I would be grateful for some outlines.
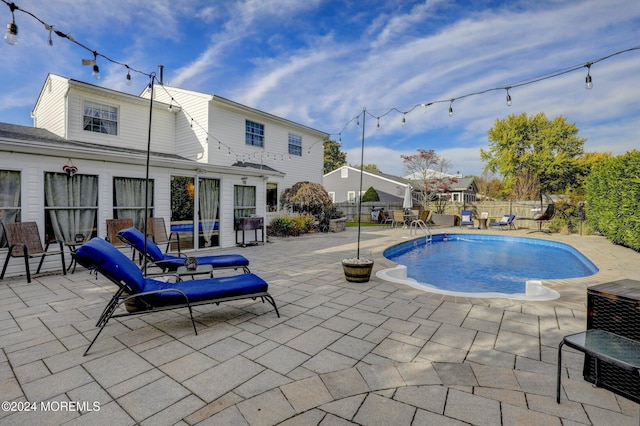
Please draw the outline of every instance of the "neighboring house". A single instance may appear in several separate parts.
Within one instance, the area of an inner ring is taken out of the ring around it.
[[[136,96],[53,75],[48,75],[32,113],[34,127],[0,123],[0,222],[33,221],[38,223],[43,240],[58,239],[69,241],[78,233],[88,236],[106,236],[106,219],[130,217],[141,230],[144,218],[147,148],[150,135],[148,208],[151,216],[164,218],[168,227],[180,228],[182,248],[227,247],[235,245],[234,217],[253,215],[269,217],[269,212],[278,210],[278,199],[283,190],[302,180],[321,182],[323,163],[322,139],[329,137],[326,133],[214,96],[156,85],[153,104],[149,100],[149,90]],[[24,273],[24,264],[18,259],[10,262],[7,276]],[[4,261],[7,250],[0,226],[0,261]],[[59,263],[46,257],[45,267],[59,268]]]
[[[456,181],[452,183],[450,191],[448,192],[449,200],[453,202],[471,203],[476,201],[476,197],[478,192],[478,188],[477,181],[473,178],[464,178],[458,177]]]
[[[363,171],[362,176],[362,191],[360,194],[360,169],[349,166],[343,166],[335,170],[324,175],[323,180],[323,185],[329,194],[334,203],[350,202],[354,203],[358,201],[360,196],[364,194],[369,187],[373,187],[377,191],[381,202],[390,203],[402,203],[406,187],[410,182],[408,179],[383,173]]]
[[[406,176],[403,178],[410,180],[414,189],[420,188],[423,184],[423,178],[432,179],[443,179],[447,178],[451,179],[450,190],[441,195],[447,197],[448,201],[466,203],[475,202],[478,190],[478,187],[475,178],[463,178],[459,172],[454,175],[430,169],[425,169],[424,171],[416,172]]]
[[[436,176],[440,178],[445,176],[453,178],[450,191],[445,194],[450,201],[459,202],[476,202],[477,184],[474,178],[463,178],[459,175],[450,175],[439,172],[414,174],[403,177],[395,176],[378,172],[363,171],[362,194],[359,194],[360,182],[360,169],[349,166],[343,166],[324,175],[323,185],[335,203],[351,202],[356,203],[361,195],[371,186],[378,192],[381,202],[390,203],[402,203],[406,186],[411,185],[416,199],[416,193],[423,184],[422,179],[412,179],[418,176]]]

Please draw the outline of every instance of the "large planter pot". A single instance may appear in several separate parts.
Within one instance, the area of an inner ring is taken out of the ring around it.
[[[432,220],[435,225],[446,226],[455,226],[456,224],[456,218],[458,218],[454,215],[444,214],[433,214],[432,216]]]
[[[343,259],[342,262],[343,269],[346,281],[360,283],[368,282],[373,268],[374,262],[372,259],[362,259],[354,258],[352,259]]]
[[[345,230],[346,226],[346,222],[347,218],[345,217],[341,217],[343,218],[331,219],[329,221],[329,231],[332,232],[341,232]]]

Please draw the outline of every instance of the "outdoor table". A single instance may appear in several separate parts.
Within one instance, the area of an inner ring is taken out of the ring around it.
[[[210,278],[213,278],[213,269],[212,265],[208,264],[198,264],[195,269],[190,269],[185,266],[181,266],[177,268],[176,272],[180,281],[182,281],[182,277],[187,276],[191,276],[192,280],[197,275],[209,275]]]
[[[612,333],[602,330],[593,329],[570,335],[564,337],[558,348],[557,389],[557,403],[560,403],[562,346],[565,344],[570,347],[584,353],[594,359],[595,367],[595,383],[597,387],[607,383],[602,382],[603,375],[601,369],[601,361],[615,366],[628,372],[629,375],[637,377],[640,376],[640,342]]]

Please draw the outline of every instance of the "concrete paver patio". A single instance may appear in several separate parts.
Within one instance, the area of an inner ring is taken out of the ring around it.
[[[28,285],[24,276],[0,281],[0,394],[4,401],[29,401],[34,411],[0,410],[0,424],[58,424],[307,425],[361,424],[366,425],[493,425],[552,424],[639,425],[640,405],[582,380],[582,354],[566,348],[563,358],[562,404],[555,403],[557,347],[563,336],[586,328],[586,287],[622,278],[640,279],[640,253],[613,245],[600,236],[539,235],[535,237],[570,243],[597,264],[601,271],[592,277],[544,282],[562,294],[560,299],[547,302],[517,302],[506,299],[473,299],[442,296],[383,281],[374,276],[367,284],[346,283],[340,264],[342,258],[356,256],[356,229],[348,228],[346,232],[277,239],[262,246],[219,250],[214,253],[240,252],[251,260],[251,270],[265,279],[282,315],[278,318],[269,304],[250,300],[198,307],[195,313],[199,334],[195,336],[185,311],[174,310],[110,321],[87,357],[82,354],[96,332],[95,322],[115,287],[102,277],[96,277],[79,268],[75,274],[38,276]],[[384,248],[409,238],[407,230],[363,227],[360,252],[375,258],[375,271],[394,264],[381,256]],[[524,235],[525,231],[509,231],[503,235]]]

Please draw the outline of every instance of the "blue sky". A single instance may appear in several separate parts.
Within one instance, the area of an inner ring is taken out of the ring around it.
[[[454,101],[454,116],[448,117],[449,102],[416,108],[402,116],[416,105],[450,99],[496,87],[504,87],[590,62],[619,51],[640,46],[640,0],[434,1],[383,0],[379,1],[285,0],[205,1],[157,0],[115,1],[79,0],[13,0],[19,6],[95,51],[149,74],[164,64],[164,81],[173,86],[219,95],[335,135],[339,132],[350,164],[359,164],[362,129],[349,120],[367,110],[365,164],[375,164],[385,173],[405,175],[400,154],[414,154],[418,148],[432,149],[451,162],[451,172],[481,174],[483,166],[479,156],[480,148],[488,148],[487,131],[499,119],[512,114],[544,112],[549,118],[561,115],[579,127],[581,136],[588,139],[584,150],[621,154],[640,146],[640,49],[592,65],[593,90],[585,90],[586,67],[545,81],[510,90],[512,106],[506,106],[504,89]],[[125,85],[126,69],[98,58],[102,78],[96,82],[80,60],[93,58],[91,53],[54,34],[51,48],[47,43],[48,31],[30,16],[17,11],[18,45],[1,45],[0,121],[32,126],[30,114],[48,72],[137,95],[143,90],[149,78],[133,72],[131,87]],[[10,9],[0,3],[0,18],[10,22]],[[379,129],[375,117],[382,116]]]

